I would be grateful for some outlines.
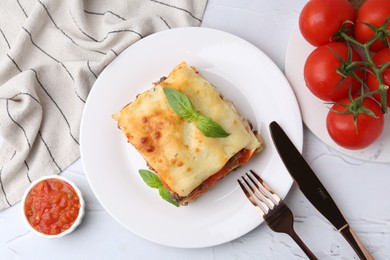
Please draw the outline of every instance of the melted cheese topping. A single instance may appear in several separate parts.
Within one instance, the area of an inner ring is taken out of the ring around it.
[[[207,81],[199,75],[197,71],[184,62],[176,67],[166,79],[151,89],[139,95],[135,100],[113,116],[118,123],[119,128],[124,132],[128,139],[142,155],[149,165],[153,168],[164,183],[174,192],[183,197],[188,195],[204,181],[222,168],[230,158],[243,149],[254,151],[260,147],[261,143],[251,130],[249,124],[239,116],[233,105],[222,98],[220,92]],[[196,109],[222,126],[230,135],[225,138],[207,138],[201,131],[197,129],[194,123],[189,123],[177,115],[171,108],[163,91],[164,87],[174,88],[188,96]]]

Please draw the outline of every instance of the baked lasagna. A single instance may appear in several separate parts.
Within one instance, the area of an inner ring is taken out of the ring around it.
[[[135,100],[113,115],[120,128],[127,138],[128,142],[132,144],[144,158],[149,168],[157,174],[166,188],[171,194],[174,201],[182,205],[186,205],[191,201],[203,194],[234,169],[246,163],[257,153],[262,150],[263,145],[259,134],[253,131],[250,123],[239,114],[231,102],[225,99],[219,91],[198,73],[194,67],[189,66],[185,61],[174,68],[168,76],[161,79],[150,89],[138,95]],[[207,137],[197,128],[195,124],[184,119],[174,112],[170,105],[164,92],[164,88],[172,88],[186,95],[200,113],[210,118],[221,126],[230,134],[226,137],[220,138]]]

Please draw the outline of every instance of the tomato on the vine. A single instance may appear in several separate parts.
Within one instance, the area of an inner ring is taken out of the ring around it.
[[[339,30],[344,21],[349,20],[354,23],[355,16],[355,12],[351,3],[347,0],[310,0],[303,8],[299,17],[299,27],[302,34],[305,39],[314,46],[318,46],[330,42],[335,41],[332,36]],[[346,24],[346,28],[351,28],[352,24]]]
[[[334,42],[335,43],[330,43],[317,47],[308,57],[305,63],[304,70],[304,78],[307,86],[313,94],[322,100],[329,101],[336,101],[347,96],[350,88],[352,94],[359,90],[361,85],[361,82],[352,76],[347,74],[352,68],[347,66],[352,62],[361,61],[362,59],[356,51],[348,47],[346,43]],[[362,70],[357,70],[353,72],[362,80],[364,74]],[[347,61],[349,49],[352,54],[351,61]],[[346,63],[344,64],[338,59],[340,58]],[[342,73],[345,77],[341,75]]]
[[[376,53],[372,58],[373,61],[379,68],[383,65],[390,62],[390,49],[386,48]],[[366,83],[370,91],[373,91],[379,88],[379,83],[377,77],[372,73],[367,73]],[[386,68],[385,68],[382,73],[382,77],[383,83],[389,87],[390,87],[390,66]],[[387,90],[387,107],[390,107],[390,90]],[[373,96],[380,102],[381,98],[379,93],[375,93]]]
[[[370,24],[376,27],[381,27],[390,15],[390,0],[366,0],[360,7],[357,12],[356,19],[356,23],[354,29],[354,36],[359,42],[363,44],[366,42],[374,35],[375,31],[365,24],[364,23]],[[381,40],[377,39],[370,47],[370,50],[374,51],[378,51],[384,48],[388,47]],[[386,37],[388,42],[390,42],[390,34]],[[390,30],[390,22],[385,29]]]
[[[356,104],[351,104],[351,99],[348,97],[339,101],[339,104],[334,104],[328,113],[326,121],[327,130],[331,138],[339,145],[345,148],[355,150],[364,148],[368,146],[378,139],[382,133],[384,128],[384,117],[380,106],[374,99],[367,97]],[[355,111],[364,110],[370,110],[374,115],[369,115],[363,112],[358,113],[355,118],[353,113],[344,113],[349,110],[344,105],[350,105],[350,109]],[[355,97],[352,98],[355,102],[359,97]],[[355,119],[356,121],[356,127],[355,124]]]

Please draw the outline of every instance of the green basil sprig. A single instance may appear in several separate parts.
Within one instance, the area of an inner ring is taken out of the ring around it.
[[[158,189],[159,191],[160,196],[165,200],[171,203],[177,207],[180,205],[177,202],[172,199],[170,192],[166,189],[158,176],[152,172],[148,170],[144,170],[142,169],[138,171],[144,181],[149,187]]]
[[[196,110],[194,106],[190,100],[186,95],[175,89],[169,88],[163,88],[166,97],[170,106],[174,112],[182,118],[187,120],[190,123],[194,121],[197,128],[207,137],[217,138],[226,137],[230,135],[217,123],[210,118],[201,114],[200,112]]]

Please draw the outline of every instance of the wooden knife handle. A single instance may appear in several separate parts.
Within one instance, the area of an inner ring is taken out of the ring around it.
[[[355,233],[349,225],[348,224],[339,230],[340,232],[345,238],[356,252],[360,259],[365,260],[373,260],[374,258],[369,252],[359,239]]]

